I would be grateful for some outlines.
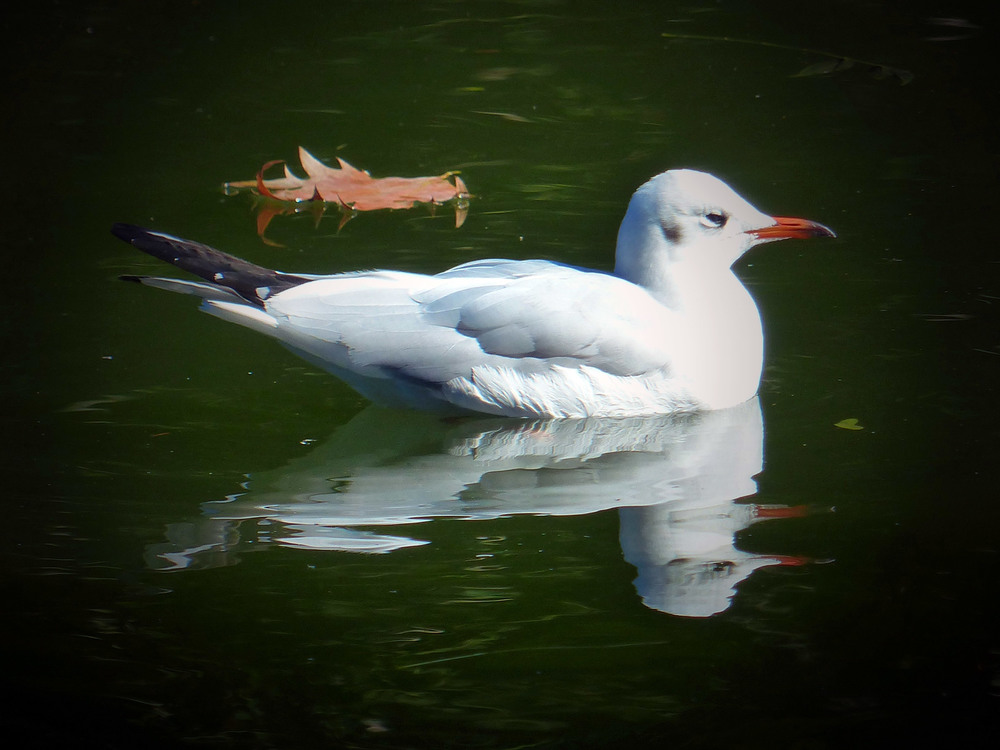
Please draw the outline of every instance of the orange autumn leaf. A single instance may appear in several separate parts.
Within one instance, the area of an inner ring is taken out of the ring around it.
[[[441,204],[454,200],[463,201],[470,197],[464,182],[456,173],[449,172],[439,176],[410,178],[395,177],[373,178],[367,171],[359,170],[338,157],[339,168],[328,167],[300,146],[299,157],[307,178],[298,177],[285,164],[283,177],[266,179],[263,175],[267,169],[285,162],[277,161],[268,162],[260,169],[255,180],[240,181],[227,183],[226,188],[253,188],[261,195],[274,200],[295,202],[316,201],[339,204],[356,211],[366,211],[382,209],[407,209],[418,203]]]

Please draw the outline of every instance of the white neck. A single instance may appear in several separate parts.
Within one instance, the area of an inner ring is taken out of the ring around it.
[[[752,297],[730,268],[722,266],[710,253],[702,254],[689,247],[682,253],[668,242],[661,227],[641,214],[625,217],[619,235],[615,274],[646,289],[666,307],[679,316],[678,332],[681,338],[675,344],[672,359],[676,374],[685,380],[693,397],[708,408],[721,408],[741,403],[755,394],[759,383],[763,358],[763,334],[758,310]]]

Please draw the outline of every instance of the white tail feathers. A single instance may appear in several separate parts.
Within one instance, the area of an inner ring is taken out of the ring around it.
[[[274,337],[278,326],[278,321],[267,312],[242,302],[238,303],[207,298],[202,308],[208,312],[224,320],[238,324],[263,334]]]

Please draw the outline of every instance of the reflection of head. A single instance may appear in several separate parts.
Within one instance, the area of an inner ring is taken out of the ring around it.
[[[670,614],[689,617],[708,617],[728,609],[735,594],[737,585],[759,568],[780,563],[779,559],[750,555],[731,548],[732,559],[705,560],[681,558],[673,560],[665,565],[641,570],[635,581],[636,587],[646,606]]]

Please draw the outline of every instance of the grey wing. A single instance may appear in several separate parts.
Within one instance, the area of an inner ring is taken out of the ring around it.
[[[504,282],[450,290],[446,284],[439,284],[417,296],[427,318],[476,340],[482,352],[520,362],[511,365],[523,370],[540,361],[568,366],[590,365],[616,375],[638,375],[668,365],[673,326],[671,313],[641,288],[608,274],[542,261],[486,261],[459,267],[435,278],[456,278],[463,272],[487,271]]]
[[[591,365],[617,375],[640,374],[669,364],[670,314],[642,289],[612,276],[541,261],[478,261],[432,277],[387,271],[341,276],[309,282],[274,297],[266,308],[279,322],[278,337],[294,347],[340,369],[371,377],[403,377],[429,384],[441,384],[458,377],[469,377],[474,367],[490,366],[527,372],[557,364],[565,366]]]

